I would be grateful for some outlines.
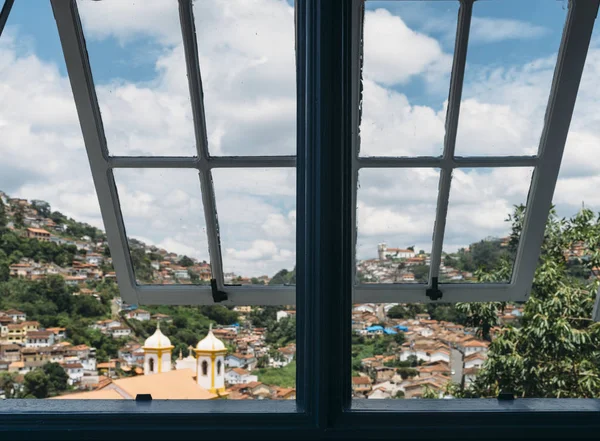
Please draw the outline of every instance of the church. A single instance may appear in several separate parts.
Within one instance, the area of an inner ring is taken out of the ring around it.
[[[184,359],[181,353],[173,370],[172,355],[173,346],[168,337],[163,334],[158,323],[155,333],[145,340],[143,347],[144,355],[144,375],[113,380],[108,379],[100,383],[94,391],[69,394],[55,397],[52,399],[135,399],[138,394],[150,394],[153,399],[216,399],[226,397],[227,393],[225,389],[225,357],[227,350],[222,341],[215,337],[211,327],[206,337],[199,342],[195,348],[191,347],[190,354]]]

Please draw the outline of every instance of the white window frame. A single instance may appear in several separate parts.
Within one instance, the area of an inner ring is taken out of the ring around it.
[[[384,303],[399,302],[403,303],[509,301],[526,301],[530,293],[544,235],[545,227],[549,213],[587,52],[590,29],[579,29],[575,27],[576,16],[573,12],[573,4],[569,1],[569,11],[565,22],[538,152],[536,156],[479,156],[461,157],[455,155],[455,147],[465,69],[471,19],[474,0],[460,0],[454,56],[451,76],[443,155],[438,157],[360,157],[360,135],[357,129],[353,140],[353,175],[355,184],[353,188],[354,214],[354,250],[356,250],[357,227],[356,218],[358,176],[359,170],[373,168],[437,168],[441,170],[435,222],[434,227],[429,278],[427,284],[356,284],[356,255],[354,255],[354,289],[353,302],[358,303]],[[458,168],[483,168],[511,167],[535,167],[526,205],[525,217],[510,283],[439,283],[438,287],[444,295],[438,300],[433,300],[427,296],[427,290],[433,287],[433,281],[438,278],[448,208],[452,171]],[[356,61],[353,71],[353,126],[358,128],[360,123],[362,40],[362,34],[353,36],[353,57]],[[358,20],[363,20],[364,3],[355,4],[359,10],[354,13]],[[588,7],[591,15],[596,5],[592,2],[585,4],[578,2],[578,8]],[[361,23],[353,28],[363,30]]]
[[[125,302],[133,304],[150,304],[187,305],[214,304],[213,290],[210,286],[188,285],[137,285],[113,172],[116,168],[148,168],[193,169],[198,170],[207,232],[212,275],[217,290],[226,294],[227,298],[220,303],[227,305],[270,305],[295,304],[295,286],[225,286],[224,279],[217,213],[212,175],[213,168],[296,168],[296,156],[210,156],[208,145],[201,76],[192,5],[191,0],[179,0],[179,9],[197,148],[197,156],[182,157],[146,156],[134,157],[110,155],[108,149],[79,14],[75,2],[52,0],[52,4],[71,85],[108,241],[121,295]]]

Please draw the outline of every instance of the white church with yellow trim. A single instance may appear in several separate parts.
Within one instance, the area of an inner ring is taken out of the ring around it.
[[[228,396],[225,387],[225,357],[227,350],[222,341],[215,337],[211,326],[206,337],[199,341],[197,345],[186,358],[179,357],[175,364],[175,369],[172,369],[172,354],[173,346],[168,337],[164,335],[158,325],[153,335],[146,339],[142,348],[144,352],[144,375],[106,381],[93,391],[58,396],[53,399],[134,399],[139,394],[150,394],[153,399],[215,399]]]

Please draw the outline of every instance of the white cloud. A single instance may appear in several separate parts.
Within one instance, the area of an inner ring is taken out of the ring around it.
[[[546,36],[551,32],[550,29],[524,21],[512,19],[503,19],[488,17],[475,17],[472,18],[469,38],[471,42],[480,43],[493,43],[508,40],[515,40],[539,38]]]
[[[293,10],[285,1],[259,0],[252,2],[195,2],[210,146],[213,154],[276,154],[295,152],[295,106]],[[70,216],[102,226],[100,215],[68,80],[56,66],[15,45],[23,43],[8,33],[0,41],[0,112],[1,136],[0,189],[21,197],[44,199]],[[114,37],[125,47],[137,38],[155,39],[163,50],[148,55],[156,67],[153,81],[133,83],[119,78],[99,83],[98,92],[111,153],[195,154],[195,143],[179,29],[171,16],[177,5],[160,0],[130,12],[131,2],[116,2],[122,15],[90,14],[87,4],[79,4],[90,39]],[[432,87],[447,87],[448,55],[432,37],[412,30],[398,17],[381,10],[366,13],[365,70],[361,150],[368,155],[439,155],[444,141],[446,108],[443,98],[432,105],[418,105],[398,88],[419,77]],[[213,170],[225,270],[253,277],[293,267],[295,259],[295,174],[292,169],[252,170]],[[470,66],[470,80],[465,86],[457,146],[459,154],[528,154],[537,150],[555,58],[545,57],[520,66]],[[128,233],[174,251],[207,260],[208,254],[204,217],[197,176],[194,171],[116,171]],[[375,257],[377,242],[430,249],[439,177],[437,170],[361,170],[358,213],[358,258]],[[503,236],[509,227],[504,220],[516,203],[524,202],[530,177],[529,170],[501,169],[492,171],[457,171],[454,176],[445,248],[455,248],[490,235]],[[584,202],[600,209],[596,188],[600,167],[594,159],[600,142],[600,90],[595,86],[600,72],[600,48],[590,52],[555,199],[563,214],[572,214]],[[106,5],[103,1],[88,7]]]
[[[443,51],[438,41],[424,34],[410,29],[400,17],[393,15],[385,9],[378,9],[374,11],[366,11],[364,22],[364,78],[389,86],[404,83],[415,76],[426,73],[435,79],[449,72],[451,65],[451,56]]]

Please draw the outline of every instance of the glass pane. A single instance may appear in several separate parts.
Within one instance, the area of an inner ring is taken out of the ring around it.
[[[262,0],[255,2],[238,0],[234,1],[194,1],[194,9],[200,64],[203,81],[204,98],[210,154],[215,155],[292,155],[296,153],[296,112],[294,14],[294,6],[287,1]]]
[[[440,283],[466,283],[487,281],[508,283],[512,275],[514,261],[518,244],[520,231],[512,231],[513,218],[522,216],[532,178],[533,168],[497,168],[495,169],[458,169],[453,172],[440,273]]]
[[[459,1],[436,1],[426,2],[416,1],[374,2],[368,1],[364,21],[364,64],[362,72],[362,119],[360,125],[360,154],[367,156],[439,156],[442,151],[445,132],[446,104],[454,47]]]
[[[173,0],[157,0],[138,2],[117,0],[91,1],[78,0],[78,7],[81,17],[109,151],[114,155],[138,156],[142,155],[169,156],[179,155],[192,156],[196,154],[194,131],[177,1]]]
[[[356,248],[357,266],[356,283],[428,283],[430,257],[439,181],[439,171],[434,169],[361,169],[359,173],[359,184],[357,196],[357,244]]]
[[[213,169],[213,175],[219,223],[225,282],[232,284],[295,284],[296,192],[296,175],[294,169],[277,169]]]
[[[559,216],[570,218],[583,208],[600,211],[600,199],[596,190],[600,181],[600,168],[597,162],[592,160],[600,145],[600,90],[597,86],[597,80],[600,75],[600,26],[595,26],[582,77],[573,116],[571,122],[553,202]]]
[[[129,243],[136,279],[139,284],[174,284],[209,283],[211,277],[205,221],[200,190],[200,182],[196,170],[156,169],[117,169],[114,170],[124,222]]]
[[[473,9],[473,14],[456,146],[456,155],[533,155],[537,153],[557,55],[567,11],[566,3],[553,0],[535,0],[524,2],[517,0],[475,2]]]

